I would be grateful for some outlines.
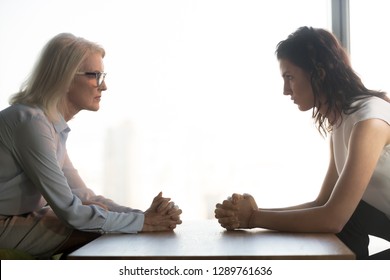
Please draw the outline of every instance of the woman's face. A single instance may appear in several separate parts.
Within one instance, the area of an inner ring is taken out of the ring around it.
[[[284,82],[283,94],[291,96],[291,100],[298,105],[299,110],[306,111],[312,109],[314,105],[314,96],[310,80],[310,75],[301,68],[293,64],[289,60],[283,59],[279,60],[281,74]]]
[[[90,75],[76,74],[68,92],[67,100],[69,112],[68,113],[67,120],[71,119],[77,113],[82,110],[96,111],[99,109],[102,92],[107,89],[105,82],[103,82],[99,87],[97,84],[96,75]],[[85,60],[80,68],[79,72],[104,72],[104,68],[103,61],[102,57],[100,53],[91,53]]]

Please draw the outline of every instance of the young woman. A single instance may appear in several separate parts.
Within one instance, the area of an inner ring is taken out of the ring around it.
[[[80,110],[98,111],[102,94],[106,89],[103,59],[105,55],[104,49],[97,44],[70,34],[59,34],[48,42],[33,72],[20,91],[11,98],[11,106],[0,112],[0,248],[18,249],[39,258],[46,258],[54,254],[68,252],[94,239],[102,233],[114,232],[131,233],[142,231],[160,231],[173,230],[180,221],[181,210],[168,198],[164,198],[161,193],[155,197],[149,209],[144,212],[119,205],[104,197],[95,195],[93,191],[87,188],[69,159],[66,148],[66,140],[70,130],[67,124]]]
[[[233,194],[232,197],[216,205],[215,215],[221,225],[227,229],[260,227],[274,230],[296,232],[326,232],[335,233],[356,255],[358,259],[368,258],[369,234],[390,240],[390,102],[384,93],[367,89],[351,67],[347,54],[334,36],[326,30],[302,27],[278,44],[276,53],[284,83],[284,95],[289,96],[301,111],[311,110],[319,131],[325,134],[330,133],[330,160],[328,170],[317,198],[313,201],[296,206],[279,209],[259,209],[253,197],[247,194]],[[390,258],[390,251],[384,251],[372,258]]]

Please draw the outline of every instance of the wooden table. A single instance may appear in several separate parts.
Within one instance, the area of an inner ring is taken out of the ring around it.
[[[110,234],[104,235],[70,254],[67,259],[171,259],[185,259],[189,260],[200,259],[319,259],[354,259],[355,255],[333,234],[318,234],[284,233],[259,229],[227,231],[220,227],[217,220],[204,220],[202,221],[185,221],[172,232],[145,233],[133,234]]]

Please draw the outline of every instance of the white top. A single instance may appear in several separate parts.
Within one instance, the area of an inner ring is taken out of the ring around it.
[[[358,104],[359,108],[357,111],[349,115],[344,114],[342,124],[334,129],[332,137],[336,167],[339,175],[342,171],[348,154],[348,145],[352,129],[358,122],[370,119],[380,119],[386,122],[390,125],[390,103],[378,97],[372,97],[358,101],[353,105]],[[363,200],[383,212],[390,218],[390,145],[387,145],[383,150],[368,186],[363,196]]]
[[[73,166],[68,156],[66,148],[66,140],[70,130],[64,119],[53,124],[47,118],[41,109],[22,105],[13,105],[0,112],[0,215],[7,216],[20,215],[37,211],[48,203],[58,217],[73,228],[84,231],[117,232],[131,233],[141,230],[144,222],[144,212],[118,205],[111,200],[95,195],[92,190],[88,189]],[[87,200],[101,202],[109,206],[109,212],[96,205],[83,205],[82,202]]]

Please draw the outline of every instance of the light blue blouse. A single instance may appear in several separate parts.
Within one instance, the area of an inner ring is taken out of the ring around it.
[[[67,137],[70,130],[64,119],[53,124],[47,118],[41,109],[18,104],[12,105],[0,112],[0,215],[7,216],[19,215],[35,211],[49,204],[57,216],[71,227],[83,231],[114,232],[130,233],[140,231],[144,222],[144,215],[142,211],[121,206],[102,196],[95,195],[93,191],[87,188],[69,159],[66,148]],[[82,202],[87,200],[105,203],[109,207],[109,211],[95,205],[83,205]]]

